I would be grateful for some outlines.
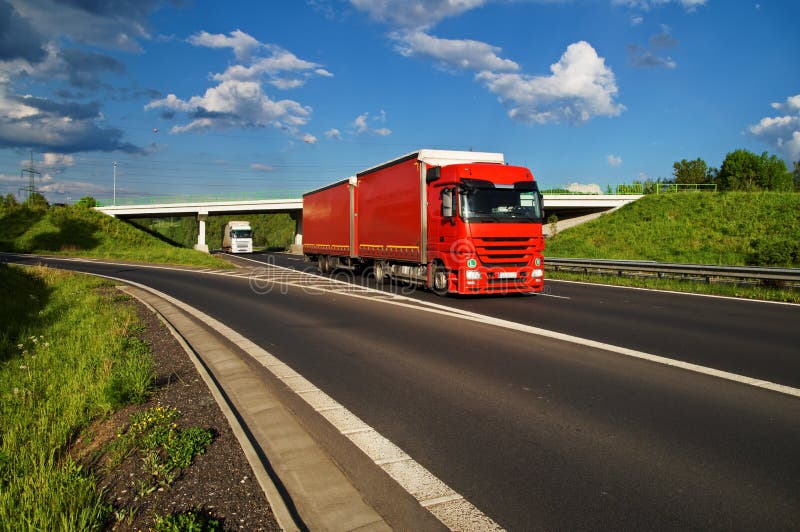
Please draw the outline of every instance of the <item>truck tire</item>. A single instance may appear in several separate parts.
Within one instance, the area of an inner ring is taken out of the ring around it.
[[[329,269],[328,264],[328,260],[327,256],[323,255],[319,255],[317,259],[317,266],[321,274],[322,273],[328,273]]]
[[[374,265],[374,276],[377,284],[381,286],[384,282],[386,275],[386,264],[382,261],[377,261]]]
[[[431,275],[431,284],[430,289],[439,296],[447,296],[449,284],[448,273],[441,263],[435,263]]]

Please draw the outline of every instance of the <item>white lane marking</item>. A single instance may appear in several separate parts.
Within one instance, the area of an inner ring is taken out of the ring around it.
[[[499,525],[391,442],[317,387],[317,392],[339,406],[335,409],[339,415],[331,415],[333,409],[327,409],[322,414],[340,433],[351,441],[418,501],[425,508],[451,530],[468,531],[503,530]],[[307,397],[308,390],[316,387],[273,355],[227,326],[183,302],[155,289],[139,283],[108,275],[90,274],[128,284],[153,293],[207,324],[211,328],[229,339],[283,382],[313,408]],[[438,491],[446,493],[437,497],[431,496],[432,485]],[[378,461],[386,461],[383,465]],[[447,506],[449,502],[455,506]]]
[[[568,300],[572,298],[566,296],[562,296],[546,293],[538,293],[533,295],[537,296],[548,297]]]
[[[372,301],[380,301],[384,303],[438,314],[501,327],[508,329],[597,349],[603,350],[697,373],[793,396],[800,397],[800,389],[746,376],[643,352],[570,335],[459,309],[376,290],[370,289],[378,294],[390,296],[389,298],[380,298],[344,291],[337,291],[288,283],[283,283],[303,289],[309,289]],[[168,268],[157,266],[142,266],[148,268],[187,271],[174,268]],[[273,268],[296,271],[285,267],[260,263]],[[91,261],[92,264],[108,264],[120,266],[120,264]],[[348,283],[337,281],[340,285],[353,286]],[[322,277],[311,273],[307,274],[313,276]],[[217,275],[211,272],[207,275]]]
[[[583,285],[634,290],[649,292],[654,292],[686,296],[690,296],[710,298],[737,301],[789,306],[800,306],[798,303],[776,301],[762,300],[721,295],[686,292],[638,287],[633,287],[599,283],[592,283],[581,281],[554,279],[547,279],[548,282],[578,284]]]

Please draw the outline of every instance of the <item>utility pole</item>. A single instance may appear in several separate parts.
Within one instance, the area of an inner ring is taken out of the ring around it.
[[[113,186],[113,205],[116,206],[116,173],[118,165],[117,161],[114,161],[113,164],[114,171]]]
[[[30,163],[29,167],[21,170],[21,178],[25,179],[26,173],[29,180],[28,186],[19,189],[20,192],[28,192],[27,202],[31,200],[33,194],[37,192],[35,185],[35,179],[36,175],[41,176],[41,173],[35,170],[33,163],[32,151],[31,149],[30,156]]]

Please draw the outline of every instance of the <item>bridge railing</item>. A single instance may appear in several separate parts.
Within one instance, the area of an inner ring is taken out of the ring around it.
[[[656,185],[656,194],[698,191],[717,192],[717,184],[675,184],[663,183]]]
[[[276,190],[263,192],[247,192],[224,194],[188,194],[166,195],[129,196],[117,197],[115,203],[113,199],[105,198],[97,199],[97,206],[102,207],[137,205],[148,205],[182,203],[204,203],[234,201],[251,201],[281,199],[298,199],[302,198],[303,191],[293,190]]]

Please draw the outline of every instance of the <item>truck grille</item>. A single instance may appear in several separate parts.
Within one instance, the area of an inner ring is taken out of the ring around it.
[[[537,249],[542,249],[541,237],[487,237],[473,239],[477,256],[484,267],[519,267],[528,265]]]

